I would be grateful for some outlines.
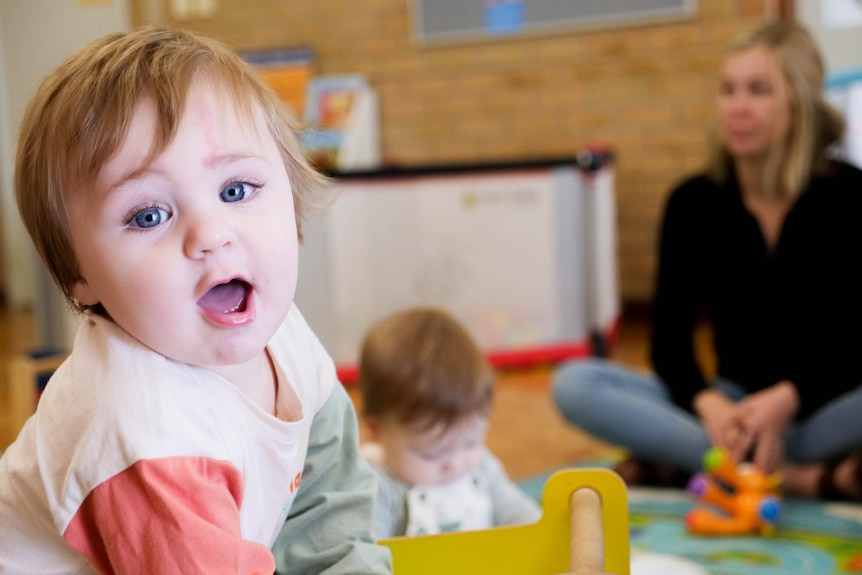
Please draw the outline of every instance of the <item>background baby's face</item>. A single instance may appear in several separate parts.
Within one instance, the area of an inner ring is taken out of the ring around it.
[[[385,465],[390,472],[409,485],[444,485],[455,481],[476,470],[480,460],[488,425],[488,418],[477,416],[467,416],[447,429],[438,425],[427,430],[389,420],[381,421],[378,427],[377,440],[383,448]]]

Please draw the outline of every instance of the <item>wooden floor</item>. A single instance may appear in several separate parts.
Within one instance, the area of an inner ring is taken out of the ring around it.
[[[541,366],[528,369],[500,372],[491,417],[491,424],[487,441],[489,447],[501,460],[512,477],[518,480],[570,463],[598,456],[607,451],[608,447],[567,424],[553,406],[549,392],[551,366]],[[9,356],[34,348],[37,342],[33,314],[25,311],[12,311],[0,309],[0,374],[6,375]],[[611,358],[625,365],[638,369],[647,370],[647,341],[648,325],[642,314],[633,314],[621,320],[615,344],[611,348]],[[0,385],[0,450],[6,449],[19,430],[13,429],[4,413],[9,403],[6,385]],[[357,400],[355,391],[351,390],[351,396]]]
[[[33,349],[37,343],[37,338],[34,314],[29,311],[11,311],[0,306],[0,451],[4,450],[14,439],[19,429],[13,427],[8,414],[10,402],[7,378],[9,359],[20,353]]]

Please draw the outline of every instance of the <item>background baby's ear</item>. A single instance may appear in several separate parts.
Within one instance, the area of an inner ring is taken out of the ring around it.
[[[365,416],[363,420],[367,429],[369,433],[369,439],[372,441],[377,441],[379,438],[380,422],[378,418],[373,416]]]

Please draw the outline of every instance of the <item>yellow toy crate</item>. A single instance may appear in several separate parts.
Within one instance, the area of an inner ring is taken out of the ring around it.
[[[503,574],[534,575],[558,575],[568,573],[630,575],[628,504],[625,484],[617,474],[607,469],[570,469],[554,473],[546,483],[542,497],[543,516],[535,524],[501,527],[479,531],[469,531],[424,536],[392,538],[379,542],[392,550],[394,575],[499,575]]]

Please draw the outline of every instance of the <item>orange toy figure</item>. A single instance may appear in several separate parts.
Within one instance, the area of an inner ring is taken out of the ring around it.
[[[757,533],[768,535],[772,533],[782,511],[782,505],[778,489],[780,481],[779,475],[767,475],[749,463],[736,465],[726,449],[714,447],[707,452],[704,458],[705,473],[696,474],[688,483],[688,491],[699,501],[712,504],[724,510],[729,515],[719,515],[705,509],[694,508],[686,516],[686,528],[690,533],[698,535],[737,535]]]

